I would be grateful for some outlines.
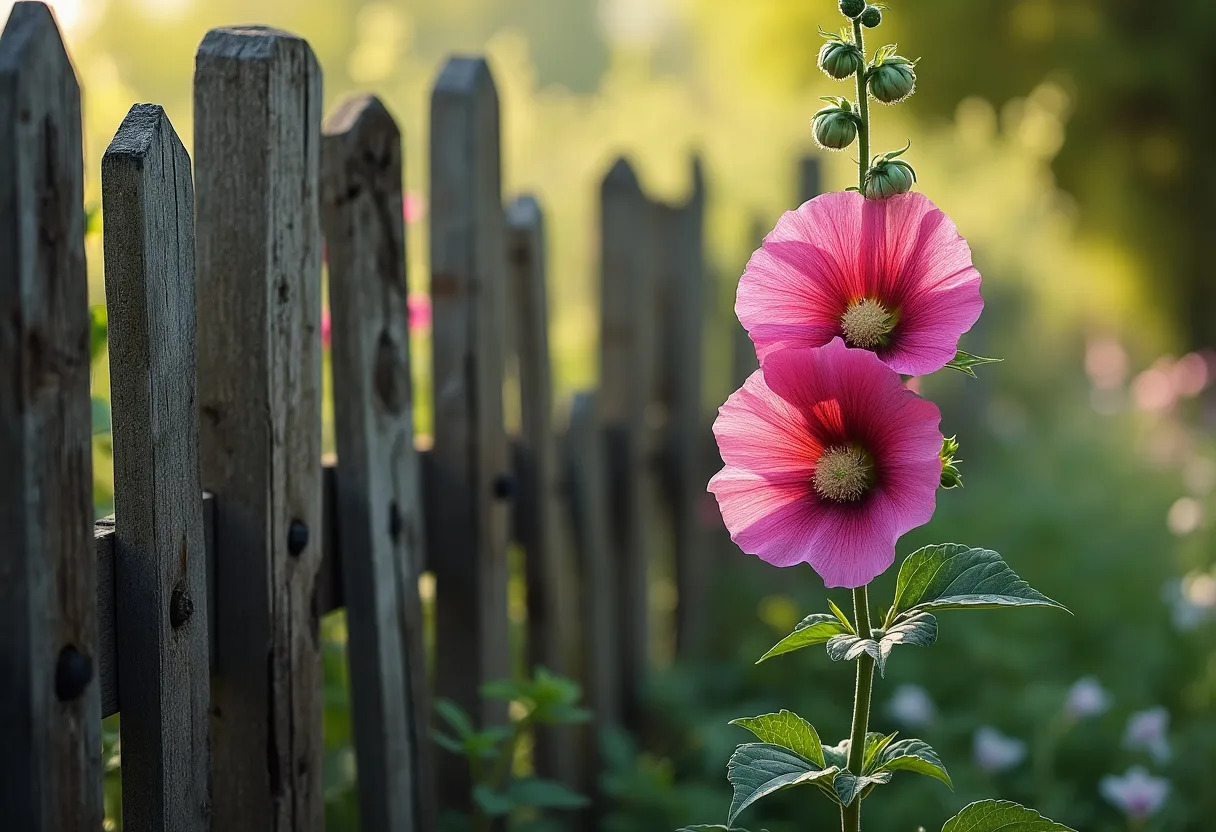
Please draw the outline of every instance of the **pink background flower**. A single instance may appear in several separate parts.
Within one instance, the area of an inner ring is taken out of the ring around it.
[[[941,471],[938,407],[905,389],[899,377],[868,351],[847,348],[839,338],[820,349],[795,349],[770,353],[765,364],[721,407],[714,429],[725,467],[709,482],[732,538],[741,549],[779,567],[808,562],[830,587],[856,587],[867,583],[894,563],[895,543],[902,534],[929,521],[933,513]],[[840,448],[849,448],[871,464],[864,488],[837,499],[824,495],[821,480],[823,461]]]
[[[854,343],[850,346],[872,347],[882,360],[903,375],[924,375],[940,369],[955,356],[960,336],[971,328],[983,310],[979,272],[973,267],[970,249],[952,221],[923,194],[909,193],[881,201],[869,200],[854,192],[838,192],[821,195],[783,216],[752,257],[738,285],[736,313],[755,344],[762,363],[769,354],[784,347],[819,347],[836,337],[850,335],[843,321],[850,310],[860,308],[863,317],[880,309],[889,317],[877,343]]]

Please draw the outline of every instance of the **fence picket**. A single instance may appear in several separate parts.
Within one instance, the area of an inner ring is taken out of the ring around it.
[[[506,593],[509,522],[507,500],[514,489],[509,473],[502,400],[506,287],[504,222],[501,195],[498,98],[489,68],[481,58],[452,58],[436,81],[431,104],[430,167],[431,290],[433,314],[434,444],[428,463],[427,538],[436,580],[435,694],[454,701],[480,721],[499,723],[505,720],[505,702],[481,702],[480,683],[509,675]],[[443,806],[468,806],[469,776],[462,760],[445,752],[436,771]]]
[[[530,195],[516,199],[506,210],[511,297],[509,329],[519,371],[522,431],[515,446],[515,468],[519,482],[515,518],[516,537],[525,553],[528,621],[528,663],[568,676],[577,646],[577,624],[575,620],[573,563],[559,536],[559,462],[552,422],[552,393],[548,330],[544,218],[538,202]],[[543,776],[560,779],[573,784],[577,776],[577,752],[572,731],[566,726],[538,730],[534,755],[536,771]]]
[[[199,46],[195,78],[195,140],[197,208],[198,340],[202,475],[205,487],[216,494],[215,554],[215,670],[213,682],[214,827],[229,832],[303,832],[320,829],[323,822],[321,705],[323,693],[316,593],[322,550],[322,474],[320,464],[320,238],[318,222],[321,74],[308,43],[292,35],[259,27],[211,30]]]
[[[93,510],[89,386],[89,324],[85,260],[80,95],[77,81],[50,10],[39,2],[16,3],[0,38],[0,391],[0,525],[6,536],[0,554],[0,713],[5,733],[0,749],[0,817],[7,828],[41,832],[93,832],[102,824],[100,712],[96,667],[96,569],[89,538]]]
[[[618,678],[622,716],[625,726],[636,729],[641,723],[641,694],[649,663],[650,631],[649,596],[649,487],[652,483],[651,446],[647,417],[654,390],[655,280],[653,229],[654,209],[647,200],[628,161],[618,159],[603,181],[601,195],[601,323],[600,388],[596,398],[608,448],[611,544],[617,575],[618,625],[621,632]]]
[[[700,160],[694,159],[692,167],[692,192],[685,205],[661,207],[663,244],[660,248],[663,267],[658,335],[661,340],[662,390],[666,414],[665,434],[663,438],[663,484],[671,521],[678,600],[676,623],[677,652],[684,655],[697,649],[697,641],[705,631],[711,565],[705,555],[697,509],[705,490],[701,450],[704,446],[703,433],[706,428],[701,418],[701,367],[704,280],[703,231],[705,189]]]
[[[423,547],[419,459],[414,447],[403,207],[401,134],[380,100],[370,96],[346,100],[325,124],[322,152],[322,217],[328,254],[337,467],[337,519],[343,550],[343,584],[349,632],[348,646],[362,832],[423,832],[434,827],[430,770],[426,670],[418,580]]]
[[[584,763],[582,790],[594,794],[599,763],[598,738],[604,728],[620,726],[622,721],[620,696],[617,585],[609,539],[608,497],[603,432],[598,421],[595,394],[583,392],[576,395],[572,401],[564,448],[565,469],[563,477],[572,534],[578,556],[578,598],[581,663],[579,674],[594,721],[582,735]]]
[[[205,539],[198,456],[195,356],[194,196],[188,155],[159,105],[135,105],[123,121],[102,160],[105,262],[113,416],[116,540],[115,598],[122,718],[124,829],[130,832],[209,830],[210,822],[209,676]]]

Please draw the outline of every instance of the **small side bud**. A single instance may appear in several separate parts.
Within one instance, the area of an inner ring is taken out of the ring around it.
[[[861,15],[866,10],[866,4],[865,0],[840,0],[839,8],[841,13],[847,18],[854,19]]]
[[[818,55],[819,66],[823,72],[833,79],[842,80],[864,71],[866,63],[865,57],[854,43],[837,36],[830,36],[828,41],[822,47]]]
[[[882,12],[880,8],[873,5],[868,5],[860,14],[860,23],[867,28],[876,28],[882,23]]]
[[[834,106],[825,107],[816,113],[812,122],[814,137],[818,144],[826,150],[843,150],[855,142],[860,124],[860,118],[854,111],[851,102],[844,98],[827,97],[823,98]]]
[[[916,83],[915,62],[894,54],[895,46],[887,46],[879,51],[873,64],[867,72],[868,91],[877,100],[886,104],[893,104],[904,100],[914,92]]]
[[[904,148],[875,157],[866,176],[865,197],[876,200],[883,200],[910,191],[916,180],[916,173],[910,164],[899,159],[910,147],[910,141]]]
[[[959,444],[955,436],[944,439],[940,455],[942,462],[942,473],[940,481],[941,488],[947,490],[954,488],[961,488],[963,484],[963,479],[958,467],[962,460],[955,457],[959,449]]]

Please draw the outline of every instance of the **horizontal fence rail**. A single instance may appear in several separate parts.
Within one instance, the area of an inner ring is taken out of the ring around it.
[[[483,727],[509,719],[506,703],[481,696],[482,685],[539,665],[580,682],[591,723],[532,732],[535,774],[560,781],[593,799],[571,828],[594,828],[608,804],[598,790],[603,729],[647,731],[645,693],[658,633],[672,633],[678,656],[695,655],[709,623],[715,561],[729,541],[703,521],[704,484],[716,459],[702,398],[703,339],[718,310],[704,257],[705,173],[694,161],[688,198],[671,204],[648,197],[628,160],[617,160],[600,183],[599,385],[565,400],[554,393],[544,207],[531,195],[503,200],[499,98],[489,66],[479,57],[454,57],[440,70],[430,102],[429,199],[430,390],[413,389],[401,130],[374,95],[345,100],[321,126],[322,71],[305,39],[266,27],[215,28],[199,44],[194,78],[193,163],[163,109],[151,103],[132,106],[100,163],[113,429],[115,517],[92,522],[89,342],[79,87],[52,15],[40,2],[17,2],[0,38],[0,390],[0,693],[0,825],[33,832],[93,832],[102,826],[101,718],[121,714],[123,823],[127,832],[320,832],[324,822],[321,617],[344,609],[361,828],[366,832],[431,832],[442,810],[470,810],[468,763],[431,743],[433,702],[451,699]],[[327,265],[337,459],[321,458],[323,257]],[[671,572],[678,600],[672,616],[651,597],[655,570]],[[738,376],[750,370],[744,334],[722,330]],[[434,401],[430,442],[415,437],[415,398]],[[526,622],[509,617],[508,588],[520,581]],[[809,161],[799,174],[805,190],[817,189],[817,167]]]

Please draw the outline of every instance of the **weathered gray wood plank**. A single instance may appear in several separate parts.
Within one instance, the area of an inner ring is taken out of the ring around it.
[[[678,600],[676,620],[676,643],[679,654],[694,653],[706,631],[711,564],[707,558],[696,507],[705,491],[700,452],[704,446],[703,431],[708,430],[701,417],[702,339],[704,284],[703,229],[705,186],[700,160],[692,160],[692,191],[687,203],[672,207],[664,206],[660,252],[663,274],[658,331],[661,347],[662,394],[666,417],[663,439],[663,484],[671,524]]]
[[[433,310],[434,447],[432,451],[433,491],[427,499],[428,538],[436,579],[436,691],[481,720],[501,723],[505,717],[503,702],[481,702],[478,691],[481,682],[509,675],[506,599],[509,479],[502,401],[506,286],[504,225],[501,198],[498,100],[493,80],[484,59],[457,57],[449,61],[438,78],[431,101],[431,290]],[[437,776],[444,804],[468,806],[468,776],[463,761],[447,753],[440,756]]]
[[[363,97],[346,100],[326,123],[322,154],[322,217],[328,253],[338,486],[337,521],[341,530],[354,724],[362,832],[422,832],[435,827],[427,698],[427,670],[417,578],[424,543],[420,488],[420,464],[413,440],[413,406],[410,374],[401,136],[397,126],[378,98]]]
[[[42,3],[16,3],[0,38],[0,526],[6,533],[0,552],[0,726],[0,825],[25,832],[94,832],[102,822],[99,695],[96,680],[96,571],[88,541],[93,512],[89,386],[89,323],[85,259],[80,96],[77,81],[50,11]]]
[[[198,455],[195,355],[194,197],[189,158],[161,106],[134,105],[101,160],[115,480],[116,558],[115,586],[121,699],[125,704],[121,726],[123,757],[123,825],[130,832],[210,830],[209,680],[206,555]]]
[[[544,218],[538,202],[529,195],[515,199],[506,211],[511,304],[508,327],[511,345],[518,364],[521,412],[521,432],[515,444],[516,458],[515,469],[519,484],[515,515],[515,537],[524,550],[528,617],[527,644],[529,666],[542,666],[561,675],[569,675],[577,651],[576,586],[572,553],[564,549],[560,534],[560,466],[552,419],[552,389],[548,329]],[[537,730],[534,763],[538,774],[573,784],[577,773],[577,751],[574,731],[565,726]]]
[[[607,443],[611,544],[617,577],[617,626],[621,634],[619,674],[622,717],[627,728],[639,728],[642,719],[641,694],[649,666],[650,636],[649,571],[651,556],[650,499],[653,482],[652,441],[647,418],[655,388],[655,303],[657,298],[654,230],[655,210],[643,194],[630,165],[623,159],[616,162],[604,180],[601,193],[601,330],[600,381],[597,404]]]
[[[578,677],[584,688],[588,706],[593,711],[593,722],[581,736],[585,762],[581,787],[584,793],[593,794],[597,791],[596,777],[601,768],[597,740],[603,729],[622,725],[617,585],[610,542],[608,489],[602,430],[598,420],[594,393],[579,393],[573,399],[563,450],[564,465],[563,478],[566,506],[578,557],[578,577],[579,643],[581,659]]]
[[[216,494],[215,653],[213,684],[214,827],[229,832],[301,832],[320,829],[323,821],[321,708],[323,692],[316,601],[323,535],[320,422],[320,288],[319,177],[321,72],[305,40],[276,30],[250,27],[211,30],[198,49],[195,78],[195,142],[197,209],[198,357],[203,485]]]

